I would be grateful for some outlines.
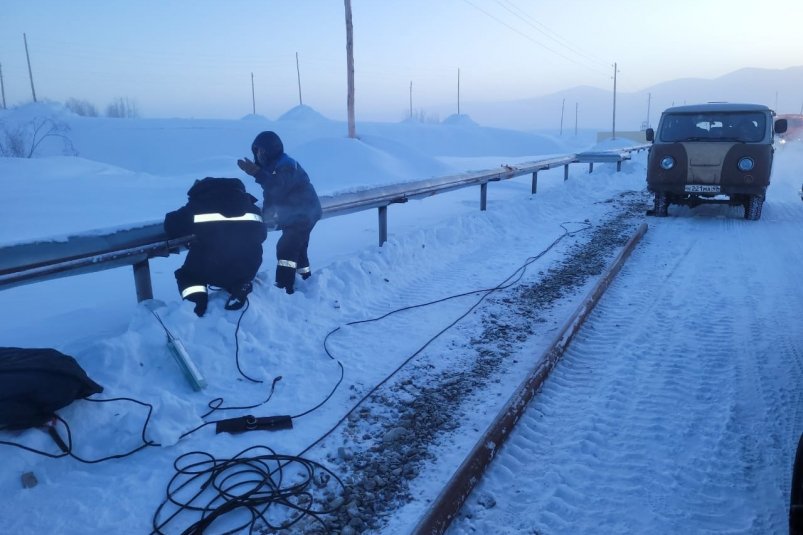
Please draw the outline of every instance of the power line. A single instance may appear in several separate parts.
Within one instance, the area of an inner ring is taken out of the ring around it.
[[[596,63],[607,66],[608,62],[593,55],[586,53],[575,48],[563,37],[529,15],[519,7],[509,0],[495,0],[499,5],[524,22],[534,28],[538,32],[543,34],[557,43],[578,55]],[[509,7],[503,4],[509,4]]]
[[[487,11],[474,4],[469,0],[463,0],[463,1],[497,22],[514,32],[537,45],[571,62],[604,75],[608,74],[600,69],[599,69],[580,62],[541,42],[513,27]]]

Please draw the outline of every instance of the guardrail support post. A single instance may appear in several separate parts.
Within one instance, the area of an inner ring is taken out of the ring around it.
[[[564,166],[564,181],[567,181],[569,177],[569,165],[567,164],[565,165]]]
[[[617,161],[617,172],[621,171],[622,160],[618,160],[620,161]]]
[[[593,171],[593,162],[589,162],[589,173],[590,175]]]
[[[146,259],[133,265],[134,276],[137,299],[138,303],[149,299],[153,299],[153,294],[148,260]]]
[[[532,179],[531,192],[532,194],[536,194],[537,190],[538,171],[536,171],[532,173]]]
[[[379,246],[381,247],[387,240],[387,206],[379,206],[378,209],[379,238]]]
[[[481,189],[480,208],[481,211],[486,211],[487,203],[487,182],[480,184]]]

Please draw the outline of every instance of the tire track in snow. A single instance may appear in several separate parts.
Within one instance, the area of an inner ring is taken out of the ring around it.
[[[746,533],[784,533],[792,457],[800,429],[801,340],[799,320],[803,299],[796,283],[803,258],[800,245],[779,249],[777,239],[767,239],[767,231],[792,236],[800,227],[801,211],[781,204],[765,213],[776,223],[750,222],[733,217],[680,217],[654,221],[642,244],[573,343],[498,456],[486,481],[478,487],[451,533]],[[762,333],[777,332],[779,321],[790,335],[771,341]],[[770,489],[760,482],[774,479],[779,483]]]

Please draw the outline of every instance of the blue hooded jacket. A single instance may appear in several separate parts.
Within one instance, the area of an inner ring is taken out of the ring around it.
[[[321,217],[322,213],[320,201],[307,173],[299,163],[284,153],[283,145],[278,135],[270,131],[259,133],[252,144],[255,161],[261,168],[255,177],[256,182],[262,186],[264,199],[263,212],[267,218],[270,214],[275,213],[279,227],[300,225],[312,227]],[[257,148],[263,148],[263,158],[257,160]]]

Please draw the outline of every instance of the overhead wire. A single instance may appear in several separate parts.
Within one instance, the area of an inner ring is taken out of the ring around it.
[[[495,0],[496,3],[526,24],[553,41],[578,55],[586,58],[591,61],[607,66],[609,62],[601,59],[593,55],[579,50],[573,46],[565,39],[542,23],[533,18],[519,7],[509,0]]]
[[[515,33],[521,36],[535,44],[559,56],[564,59],[587,69],[595,71],[602,74],[607,74],[599,69],[582,63],[575,59],[568,56],[548,45],[533,38],[532,36],[525,33],[514,27],[482,8],[473,3],[469,0],[463,0],[463,1],[492,19],[506,27]]]

